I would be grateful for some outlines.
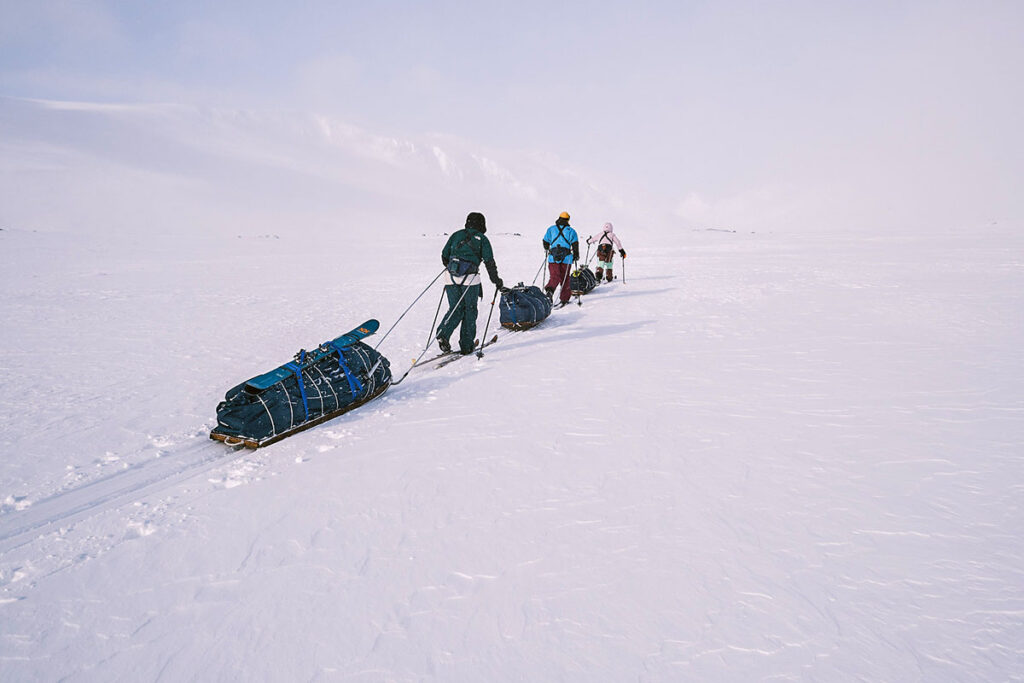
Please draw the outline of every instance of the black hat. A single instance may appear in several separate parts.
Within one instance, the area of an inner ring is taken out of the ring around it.
[[[467,215],[465,226],[468,229],[474,229],[480,232],[486,232],[485,218],[483,214],[478,212],[472,212]]]

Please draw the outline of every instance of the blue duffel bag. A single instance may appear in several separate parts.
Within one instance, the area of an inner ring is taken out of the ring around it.
[[[521,282],[516,286],[502,292],[500,304],[500,322],[503,327],[516,330],[526,329],[537,325],[549,316],[552,308],[551,303],[541,289],[535,286],[526,286]]]

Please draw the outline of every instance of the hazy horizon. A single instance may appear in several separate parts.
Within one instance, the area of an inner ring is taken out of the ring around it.
[[[462,6],[455,2],[346,5],[316,2],[297,8],[271,3],[132,7],[112,3],[0,2],[0,96],[18,99],[112,103],[170,103],[271,115],[306,112],[399,140],[451,135],[469,148],[547,155],[582,175],[600,177],[600,185],[635,199],[634,212],[648,210],[685,225],[927,229],[1021,218],[1024,146],[1018,124],[1024,51],[1019,42],[1024,10],[1017,2],[789,3],[779,7],[749,3],[617,3],[594,8],[575,1],[552,8],[537,2]],[[0,142],[31,157],[21,127],[3,117]],[[23,168],[8,162],[5,173],[22,175]]]

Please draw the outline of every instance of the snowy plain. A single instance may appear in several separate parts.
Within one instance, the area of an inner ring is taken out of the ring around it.
[[[238,452],[208,439],[216,405],[227,389],[375,316],[385,332],[440,270],[439,250],[475,203],[439,218],[377,231],[339,219],[334,230],[152,230],[2,225],[0,240],[0,680],[691,681],[999,681],[1024,679],[1024,325],[1024,237],[1018,224],[989,223],[919,234],[867,228],[855,234],[780,229],[714,230],[615,222],[629,255],[620,276],[526,333],[503,333],[483,358],[418,369],[372,404],[262,450]],[[531,281],[541,264],[540,235],[558,211],[569,207],[582,234],[596,231],[608,213],[559,205],[526,221],[489,218],[489,234],[505,282]],[[425,345],[441,288],[435,286],[379,346],[400,375]],[[493,289],[480,305],[483,328]]]

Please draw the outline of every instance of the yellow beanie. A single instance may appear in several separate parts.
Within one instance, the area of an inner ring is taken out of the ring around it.
[[[561,218],[568,219],[571,217],[570,216],[567,212],[563,211],[559,216]]]

